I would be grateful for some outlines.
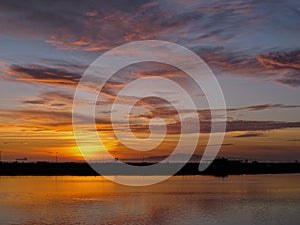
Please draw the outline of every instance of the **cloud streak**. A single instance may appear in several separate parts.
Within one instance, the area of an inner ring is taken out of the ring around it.
[[[257,137],[261,137],[265,135],[262,133],[253,133],[249,132],[251,133],[247,133],[235,136],[234,137],[238,138],[242,138]]]
[[[24,66],[16,65],[12,65],[9,70],[5,71],[8,74],[12,76],[6,77],[8,79],[19,81],[28,82],[41,83],[53,86],[76,86],[81,77],[80,73],[71,72],[65,69],[61,68],[52,68],[44,66],[38,65],[32,65]]]
[[[296,51],[286,52],[274,52],[263,55],[257,56],[258,61],[271,73],[274,74],[280,74],[281,76],[282,77],[275,79],[278,83],[293,87],[297,87],[300,86],[300,50],[294,50]]]

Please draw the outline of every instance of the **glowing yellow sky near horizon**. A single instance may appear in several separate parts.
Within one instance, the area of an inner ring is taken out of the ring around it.
[[[72,132],[30,132],[26,133],[22,132],[13,132],[12,127],[10,132],[5,132],[6,138],[1,137],[1,143],[0,148],[3,160],[13,160],[16,158],[26,157],[31,161],[55,161],[56,152],[59,152],[59,161],[82,161],[83,157],[77,146]],[[227,132],[225,138],[223,145],[218,156],[225,156],[233,158],[251,159],[253,160],[257,159],[268,160],[268,158],[275,160],[290,160],[297,159],[298,156],[300,129],[296,128],[283,129],[261,132],[251,132],[254,134],[260,134],[256,137],[237,137],[250,133],[243,131]],[[105,147],[100,152],[106,149],[115,157],[122,159],[135,159],[149,158],[155,156],[162,156],[170,154],[176,145],[177,135],[170,135],[166,143],[154,150],[146,152],[132,152],[118,144],[118,142],[112,135],[107,135],[108,138],[103,142]],[[99,147],[91,145],[87,139],[85,153],[88,159],[105,160],[99,153]],[[208,134],[200,134],[200,138],[198,146],[195,153],[201,155],[207,143]],[[1,126],[0,134],[3,134],[4,130]],[[288,155],[294,155],[294,157],[285,157]]]

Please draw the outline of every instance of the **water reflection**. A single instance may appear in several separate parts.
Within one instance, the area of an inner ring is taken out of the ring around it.
[[[293,224],[299,224],[300,196],[300,174],[292,175],[265,175],[243,176],[231,176],[225,179],[212,177],[188,176],[174,177],[163,183],[145,187],[129,187],[116,184],[99,177],[0,177],[0,224],[209,224]],[[152,179],[146,177],[142,179]]]

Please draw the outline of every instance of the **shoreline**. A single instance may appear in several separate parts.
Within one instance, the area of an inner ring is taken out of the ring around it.
[[[136,170],[128,171],[124,171],[124,169],[120,163],[113,162],[101,163],[93,163],[91,167],[88,163],[78,163],[72,162],[62,163],[40,162],[27,163],[23,162],[0,162],[0,176],[98,176],[102,175],[111,176],[166,176],[171,174],[167,171],[175,171],[172,169],[182,167],[175,175],[208,175],[222,177],[233,175],[244,175],[267,174],[283,174],[300,173],[300,163],[297,162],[293,163],[283,163],[245,162],[223,159],[216,159],[208,168],[200,172],[198,169],[200,163],[188,163],[184,165],[177,163],[170,163],[160,164],[159,169],[148,171],[141,170],[141,167],[152,165],[155,164],[146,162],[140,163],[126,163],[136,167]],[[103,172],[99,175],[92,167],[96,168]]]

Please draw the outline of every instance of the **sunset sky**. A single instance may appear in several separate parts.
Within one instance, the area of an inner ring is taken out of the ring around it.
[[[81,161],[82,157],[76,145],[72,125],[72,102],[76,87],[81,77],[90,64],[106,51],[125,43],[143,40],[161,40],[177,43],[191,50],[203,59],[215,74],[222,88],[227,107],[227,130],[219,156],[242,159],[258,160],[289,161],[300,160],[300,22],[300,4],[299,0],[273,1],[246,0],[242,1],[211,1],[197,0],[147,1],[141,0],[119,1],[49,1],[32,1],[0,0],[0,149],[3,161],[26,157],[31,161],[54,161],[57,151],[60,161]],[[110,123],[110,108],[117,94],[132,80],[150,76],[160,76],[174,81],[187,90],[194,100],[198,101],[201,132],[198,146],[195,154],[201,155],[205,147],[210,128],[209,110],[204,96],[198,92],[185,73],[172,66],[159,63],[149,62],[129,66],[118,72],[114,76],[105,86],[96,107],[96,118],[97,128],[105,146],[114,156],[123,159],[137,159],[152,157],[162,158],[172,152],[180,134],[180,128],[177,111],[164,98],[172,99],[175,103],[180,96],[175,90],[166,90],[162,84],[154,84],[161,89],[161,98],[143,98],[136,104],[131,116],[132,121],[131,128],[139,138],[149,135],[148,125],[149,119],[158,116],[164,119],[168,125],[168,131],[165,139],[156,149],[146,152],[138,152],[125,148],[114,136],[114,132]],[[185,148],[189,148],[189,139],[194,138],[194,129],[192,123],[185,134],[187,143]],[[128,105],[136,96],[122,96],[121,105]],[[93,156],[94,148],[87,140],[87,147]],[[122,115],[120,115],[120,128],[122,128]],[[147,84],[139,90],[148,89]],[[83,99],[82,104],[90,104]]]

